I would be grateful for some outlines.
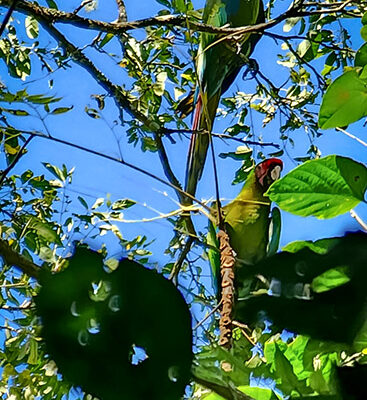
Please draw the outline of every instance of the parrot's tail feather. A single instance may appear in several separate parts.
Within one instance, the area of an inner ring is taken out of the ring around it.
[[[195,112],[194,114],[192,130],[193,130],[193,137],[195,137],[195,131],[198,129],[200,121],[200,117],[202,112],[202,98],[200,94],[199,95],[197,99],[197,103],[195,108]],[[191,144],[193,143],[193,140],[191,140]],[[190,146],[190,151],[191,149],[191,145]]]
[[[199,140],[197,131],[200,125],[201,116],[202,112],[202,98],[200,94],[199,94],[195,108],[193,120],[192,130],[192,134],[190,142],[186,172],[186,179],[185,190],[194,196],[196,187],[195,179],[197,182],[198,176],[195,177],[194,170],[197,169],[197,162],[195,162],[195,157],[198,157],[197,151],[195,151],[198,145],[198,140]]]

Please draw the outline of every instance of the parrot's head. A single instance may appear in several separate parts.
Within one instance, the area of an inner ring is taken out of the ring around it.
[[[273,182],[279,179],[281,171],[283,167],[283,163],[280,159],[274,158],[264,160],[255,167],[255,173],[256,179],[262,187],[265,192],[270,186]]]

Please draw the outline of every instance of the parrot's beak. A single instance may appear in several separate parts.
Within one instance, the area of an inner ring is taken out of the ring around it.
[[[277,165],[271,170],[270,175],[272,180],[275,181],[279,179],[280,178],[280,174],[282,169],[281,166]]]

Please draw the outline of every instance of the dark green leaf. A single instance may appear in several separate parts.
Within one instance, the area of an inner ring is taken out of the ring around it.
[[[55,115],[60,114],[66,113],[67,112],[73,109],[73,106],[69,106],[71,107],[60,107],[55,109],[51,111],[51,114]]]
[[[269,319],[280,329],[284,328],[302,334],[308,335],[319,339],[352,344],[366,320],[366,299],[367,271],[365,267],[365,261],[367,257],[367,234],[353,233],[339,239],[339,243],[326,254],[322,255],[316,254],[306,248],[296,253],[280,253],[266,259],[250,269],[238,271],[236,279],[240,282],[246,282],[250,276],[256,277],[260,275],[270,283],[270,290],[268,294],[257,295],[237,302],[235,318],[246,323],[258,321],[263,318]],[[326,271],[334,269],[341,266],[348,267],[349,282],[322,293],[315,293],[311,288],[312,281]],[[239,285],[238,290],[240,299],[244,289]]]
[[[56,2],[53,0],[46,0],[47,3],[50,8],[55,9],[57,10],[58,8]]]
[[[57,365],[64,377],[87,392],[106,400],[116,399],[116,393],[120,397],[128,399],[177,400],[183,396],[186,385],[189,381],[192,358],[191,344],[192,340],[190,312],[184,300],[173,284],[154,271],[149,270],[134,262],[126,259],[121,261],[118,269],[110,273],[106,273],[103,267],[102,256],[84,248],[78,248],[69,262],[68,268],[61,273],[53,275],[44,274],[41,281],[42,287],[36,299],[37,307],[43,322],[42,334],[45,339],[48,352]],[[132,356],[136,347],[143,349],[148,357],[137,363]],[[103,296],[99,295],[99,290],[103,290]]]
[[[77,197],[80,202],[83,206],[84,208],[88,210],[89,207],[86,201],[80,196]]]
[[[114,202],[111,206],[112,209],[115,210],[121,210],[129,208],[135,204],[136,204],[136,202],[132,200],[128,199],[122,199]]]

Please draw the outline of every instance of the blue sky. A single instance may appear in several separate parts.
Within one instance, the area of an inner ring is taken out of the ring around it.
[[[116,157],[120,157],[116,140],[117,135],[121,140],[120,150],[125,159],[163,178],[164,177],[157,153],[142,153],[139,148],[134,148],[126,143],[124,128],[118,123],[118,112],[110,99],[106,100],[107,106],[98,120],[88,117],[84,111],[85,105],[96,108],[96,104],[89,95],[105,93],[82,68],[71,63],[72,68],[58,71],[52,76],[54,84],[52,91],[47,87],[50,76],[34,67],[35,75],[23,82],[9,78],[4,63],[0,62],[0,78],[13,90],[25,87],[34,92],[42,92],[62,97],[62,106],[74,106],[72,112],[59,116],[50,116],[45,121],[52,135]],[[39,173],[47,173],[41,163],[46,161],[59,166],[65,163],[68,168],[75,167],[73,183],[68,190],[71,197],[83,196],[92,205],[96,197],[104,197],[109,193],[113,200],[126,197],[137,201],[138,205],[126,212],[126,219],[148,218],[157,215],[150,207],[164,213],[177,209],[175,194],[168,188],[154,180],[120,165],[63,145],[37,138],[33,140],[28,148],[28,154],[22,159],[17,168],[18,173],[28,168]],[[281,246],[293,240],[312,239],[341,235],[347,230],[356,230],[360,227],[348,214],[329,220],[297,217],[284,212]],[[127,238],[132,238],[138,234],[157,239],[153,248],[155,260],[163,264],[170,260],[162,253],[172,233],[172,226],[163,220],[155,222],[123,225],[122,229]],[[366,148],[340,133],[329,129],[316,142],[323,155],[338,154],[350,157],[362,162],[367,163]],[[253,55],[258,62],[263,73],[277,83],[284,81],[285,68],[277,64],[276,54],[281,51],[270,38],[262,38]],[[221,196],[226,199],[234,198],[241,187],[231,185],[235,170],[240,166],[238,162],[218,158]],[[167,149],[173,168],[179,179],[183,182],[188,142],[177,138],[177,144],[173,146],[166,140]],[[152,0],[142,0],[137,8],[137,2],[126,0],[128,20],[144,18],[153,15],[162,7]],[[94,55],[92,60],[115,82],[121,84],[127,81],[126,75],[113,58]],[[263,129],[258,115],[253,111],[253,132],[268,142],[278,140],[279,121],[275,120],[268,128]],[[197,197],[206,199],[214,197],[214,190],[212,168],[209,160],[200,183]],[[96,11],[80,14],[95,19],[114,20],[117,16],[113,0],[101,3]],[[59,24],[58,28],[77,44],[81,46],[97,34]],[[296,144],[294,148],[287,146],[290,157],[304,156],[309,146],[306,134],[295,131],[292,136]],[[237,89],[247,91],[253,83],[243,80],[242,73],[227,93],[227,97]],[[353,41],[352,48],[357,49],[362,42],[359,35],[360,23],[349,23]],[[215,152],[234,151],[238,144],[215,140]],[[347,129],[364,140],[366,129],[360,122]],[[229,120],[220,118],[215,123],[214,132],[223,132]],[[294,161],[285,154],[282,158],[285,165],[284,173],[295,167]],[[276,4],[278,14],[285,10],[290,2],[277,0]],[[39,127],[39,121],[27,119],[24,127],[28,129]],[[367,221],[367,206],[361,205],[355,209]],[[70,212],[82,212],[82,207],[76,199],[71,206]],[[41,28],[41,43],[54,43]],[[120,249],[116,242],[110,242],[111,253],[119,254]],[[79,1],[70,1],[67,6],[70,11],[78,7]],[[202,228],[206,223],[204,218],[194,217]],[[203,1],[194,1],[195,7],[203,7]],[[272,152],[273,148],[263,148],[265,154]],[[110,51],[119,50],[111,42]],[[167,82],[167,88],[172,89],[174,84]],[[18,26],[19,31],[23,30],[21,22]],[[281,26],[274,31],[282,32]],[[36,77],[37,81],[29,85]]]

